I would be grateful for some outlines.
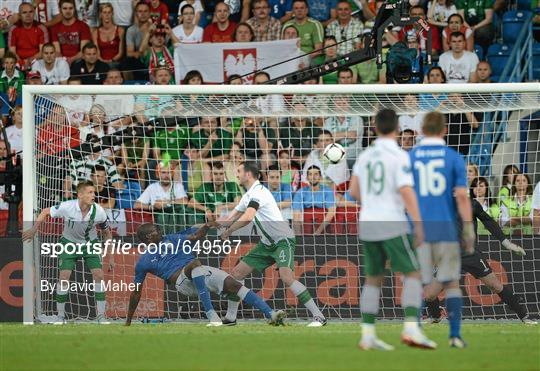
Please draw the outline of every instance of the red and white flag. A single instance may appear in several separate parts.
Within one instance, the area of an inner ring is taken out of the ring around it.
[[[297,45],[297,40],[281,40],[277,41],[240,43],[218,43],[184,44],[176,46],[174,55],[175,75],[178,84],[190,70],[198,70],[202,75],[205,83],[216,84],[224,82],[232,75],[244,75],[262,69],[266,67],[298,56],[302,54]],[[264,70],[269,73],[272,79],[298,70],[300,59],[295,60]],[[245,84],[252,84],[253,74],[244,78]]]

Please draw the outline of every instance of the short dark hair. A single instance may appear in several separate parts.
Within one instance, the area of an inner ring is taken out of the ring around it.
[[[415,131],[411,129],[405,129],[400,132],[400,135],[406,134],[410,134],[414,136],[416,135]]]
[[[95,187],[94,183],[93,182],[89,180],[85,180],[78,183],[76,187],[76,193],[78,193],[83,189],[89,187]]]
[[[222,169],[224,168],[223,163],[224,162],[212,162],[211,164],[211,168],[212,170],[217,169]]]
[[[411,6],[409,9],[409,15],[410,13],[413,9],[421,9],[424,13],[425,15],[425,11],[423,7],[419,5],[414,5],[416,6]]]
[[[390,109],[383,109],[378,111],[375,117],[375,125],[378,132],[383,135],[389,134],[397,130],[399,125],[398,122],[398,117],[395,111]]]
[[[189,8],[190,8],[194,11],[195,11],[194,7],[191,4],[187,3],[185,5],[184,4],[180,10],[180,13],[182,16],[184,9]]]
[[[83,54],[86,50],[91,49],[95,49],[97,50],[98,48],[96,44],[90,41],[83,46],[82,50]]]
[[[259,179],[260,170],[256,162],[252,161],[247,161],[242,163],[245,172],[250,173],[251,173],[254,179]]]
[[[326,129],[322,129],[322,131],[321,129],[318,136],[323,135],[323,134],[328,135],[333,138],[333,135],[331,131]]]
[[[455,31],[450,34],[450,36],[449,40],[452,40],[452,38],[462,37],[465,40],[466,39],[464,34],[463,33],[459,31]]]
[[[274,171],[280,171],[280,169],[278,165],[277,164],[273,164],[275,165],[271,165],[268,169],[267,172]]]
[[[447,22],[451,20],[450,19],[454,17],[458,17],[460,19],[461,23],[464,23],[464,19],[459,13],[455,13],[451,15],[450,15],[447,20]]]
[[[309,9],[309,5],[307,1],[308,0],[293,0],[292,3],[294,6],[294,3],[299,2],[301,2],[305,4],[307,8],[308,7]]]
[[[48,42],[44,44],[43,45],[41,50],[44,51],[42,50],[46,47],[53,47],[51,48],[55,49],[55,47],[53,43],[52,42]]]
[[[199,77],[201,81],[201,84],[204,84],[204,80],[202,74],[197,70],[192,70],[188,72],[187,72],[182,82],[183,85],[188,85],[190,80],[195,77]]]
[[[446,75],[444,71],[441,67],[437,66],[435,66],[429,69],[427,76],[428,74],[428,78],[429,80],[429,76],[430,72],[434,70],[438,70],[441,74],[443,81],[443,83],[446,83],[447,81]]]
[[[92,169],[91,174],[94,174],[99,171],[103,171],[106,172],[106,168],[102,165],[95,165]]]
[[[331,35],[327,36],[325,36],[324,41],[331,40],[337,42],[337,40],[335,36]],[[347,0],[343,0],[342,2],[347,2],[348,4],[348,1]]]
[[[307,170],[306,173],[309,173],[310,170],[314,169],[318,170],[319,174],[322,175],[322,171],[321,171],[320,167],[319,167],[315,165],[311,165]]]
[[[10,58],[8,59],[12,59],[16,61],[18,60],[17,56],[12,52],[9,50],[7,50],[4,55],[4,60]]]
[[[347,67],[343,68],[342,68],[338,70],[337,74],[338,78],[342,73],[346,72],[349,73],[354,76],[354,74],[351,68]]]
[[[256,73],[255,73],[253,77],[254,81],[258,76],[266,76],[270,81],[270,74],[265,71],[260,71]]]
[[[147,243],[148,239],[147,240],[147,235],[151,233],[155,230],[159,228],[158,226],[152,223],[146,223],[144,224],[143,224],[138,227],[136,235],[138,240],[144,243]]]
[[[231,82],[232,81],[238,79],[242,80],[242,77],[238,74],[234,74],[229,76],[228,77],[227,81],[225,81],[226,84],[230,84]],[[263,0],[261,1],[265,1],[267,0]]]

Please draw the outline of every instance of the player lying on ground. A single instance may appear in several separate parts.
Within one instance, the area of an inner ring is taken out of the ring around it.
[[[362,202],[359,222],[360,234],[364,250],[366,279],[363,286],[360,300],[362,317],[362,336],[358,347],[363,350],[377,349],[393,351],[394,347],[377,338],[375,331],[375,319],[379,310],[381,289],[384,278],[386,260],[389,259],[392,272],[400,272],[404,274],[401,305],[404,309],[405,319],[404,326],[401,336],[402,342],[410,346],[432,349],[436,348],[436,344],[425,336],[419,326],[417,319],[422,300],[422,288],[418,263],[410,234],[410,227],[405,213],[406,209],[414,222],[414,247],[423,243],[424,234],[417,202],[408,154],[398,146],[397,141],[399,127],[396,112],[385,109],[378,112],[374,119],[378,137],[371,146],[360,155],[354,167],[350,183],[350,195],[356,200]]]
[[[447,146],[444,140],[446,133],[446,122],[443,114],[436,112],[430,112],[424,118],[422,124],[423,140],[411,150],[410,155],[420,212],[426,234],[425,242],[417,251],[421,267],[423,285],[432,284],[445,292],[450,331],[449,332],[449,343],[451,347],[463,348],[467,345],[461,338],[462,293],[459,284],[461,274],[460,245],[460,235],[458,231],[458,216],[463,222],[463,230],[464,248],[468,253],[472,253],[475,236],[472,220],[472,210],[468,193],[465,161],[459,153]],[[437,270],[436,277],[432,277],[435,266]]]
[[[99,204],[95,203],[95,187],[91,181],[83,181],[76,186],[77,199],[63,202],[58,205],[42,210],[33,227],[21,233],[23,240],[31,240],[47,217],[64,218],[64,228],[60,242],[64,245],[69,244],[84,244],[88,242],[94,244],[99,242],[96,226],[100,228],[102,240],[106,241],[112,239],[112,233],[108,225],[106,212]],[[105,309],[106,303],[104,277],[102,266],[102,260],[100,254],[92,254],[87,251],[80,254],[69,254],[64,252],[58,256],[59,272],[59,281],[69,281],[71,274],[78,258],[83,258],[87,266],[91,271],[95,285],[95,294],[97,319],[101,324],[105,319]],[[59,323],[65,323],[65,304],[68,300],[69,292],[65,289],[67,285],[57,284],[56,289],[57,318],[52,322]],[[114,266],[111,254],[109,270]]]
[[[189,246],[204,237],[214,223],[208,223],[201,226],[195,226],[184,230],[177,234],[163,236],[159,226],[149,223],[141,225],[138,229],[137,236],[140,241],[147,245],[151,243],[157,245],[158,249],[148,250],[139,258],[135,268],[135,277],[136,289],[131,294],[126,325],[130,325],[134,314],[141,297],[143,283],[147,273],[151,273],[169,283],[174,285],[179,292],[189,297],[199,297],[210,322],[209,326],[219,326],[223,323],[213,307],[208,290],[215,293],[237,295],[243,302],[260,310],[268,320],[270,324],[281,325],[285,316],[285,311],[273,311],[260,297],[237,281],[224,271],[219,269],[203,265],[191,254],[186,254],[184,250],[185,242]],[[169,244],[170,249],[166,249],[164,244]],[[158,251],[161,242],[162,252]]]
[[[461,254],[462,271],[469,273],[475,278],[483,282],[490,290],[498,295],[518,316],[525,324],[536,324],[536,321],[530,320],[527,310],[522,298],[513,293],[511,285],[503,285],[494,273],[480,251],[476,248],[473,254]],[[479,202],[472,199],[474,229],[477,230],[477,220],[480,220],[489,232],[499,240],[505,248],[521,256],[525,255],[523,248],[509,241],[504,234],[498,223],[488,214],[484,210]],[[434,282],[429,286],[425,288],[425,300],[428,313],[434,323],[440,322],[441,317],[441,310],[438,295],[441,290],[441,286]]]
[[[327,320],[317,306],[306,287],[302,283],[295,279],[294,272],[294,256],[296,241],[294,234],[288,223],[283,217],[271,192],[259,182],[259,169],[255,162],[245,162],[237,167],[237,178],[246,191],[239,203],[223,224],[228,227],[221,235],[221,240],[227,240],[233,232],[249,224],[254,221],[261,239],[253,249],[233,268],[231,275],[236,279],[241,281],[255,270],[262,272],[275,263],[279,270],[280,277],[284,284],[313,315],[313,321],[307,326],[314,327],[326,326]],[[234,297],[230,297],[226,316],[223,322],[227,325],[236,325],[238,302]]]

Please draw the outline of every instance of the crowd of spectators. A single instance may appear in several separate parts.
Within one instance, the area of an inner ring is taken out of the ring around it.
[[[359,153],[376,137],[369,117],[338,115],[325,117],[309,114],[315,109],[326,106],[337,112],[345,112],[351,103],[349,97],[299,96],[270,95],[258,97],[252,103],[260,114],[253,117],[202,117],[187,120],[181,119],[192,104],[206,104],[211,97],[193,96],[179,101],[163,95],[115,96],[74,96],[66,95],[51,103],[41,116],[37,133],[39,153],[53,155],[115,133],[122,138],[120,143],[95,147],[67,163],[61,193],[50,197],[55,200],[72,198],[77,182],[92,179],[97,185],[97,201],[107,208],[128,209],[187,215],[185,224],[224,217],[243,192],[236,182],[234,170],[242,160],[256,160],[268,185],[289,220],[301,222],[309,212],[314,223],[311,232],[340,231],[330,222],[346,219],[357,210],[347,193],[350,170]],[[202,74],[195,70],[188,72],[182,81],[174,81],[174,46],[183,43],[272,41],[282,39],[298,39],[298,46],[306,55],[299,63],[300,68],[318,64],[362,48],[364,34],[370,31],[382,0],[259,0],[215,1],[185,0],[179,3],[171,0],[89,2],[76,0],[41,0],[36,2],[2,1],[0,51],[3,67],[0,77],[0,91],[13,108],[4,120],[11,151],[22,151],[22,110],[19,104],[23,84],[122,84],[128,80],[145,81],[150,84],[205,84]],[[385,50],[400,41],[417,52],[413,83],[490,83],[491,69],[488,61],[480,61],[475,52],[475,44],[485,50],[494,40],[493,13],[506,10],[503,2],[488,0],[434,0],[411,2],[410,16],[423,18],[434,27],[431,52],[438,64],[428,70],[423,64],[427,45],[427,33],[416,25],[390,29],[384,35]],[[489,196],[489,185],[485,178],[475,177],[471,191],[509,229],[532,208],[531,182],[527,175],[517,175],[503,181],[501,192],[508,187],[507,195],[496,198],[494,208]],[[404,103],[411,113],[400,115],[400,143],[406,151],[422,139],[421,126],[424,111],[449,106],[462,107],[466,104],[460,94],[424,94],[405,96]],[[367,61],[306,82],[310,84],[384,84],[387,80],[386,68],[379,70],[374,61]],[[447,114],[449,124],[448,143],[464,155],[468,154],[472,136],[483,119],[482,114],[468,113]],[[322,155],[324,148],[335,140],[346,149],[345,161],[331,165]],[[177,124],[149,132],[129,130],[158,117],[178,118]],[[276,116],[287,105],[292,105],[300,115],[292,117]],[[274,77],[260,71],[253,78],[253,84],[261,84]],[[229,76],[229,84],[245,84],[241,76]]]

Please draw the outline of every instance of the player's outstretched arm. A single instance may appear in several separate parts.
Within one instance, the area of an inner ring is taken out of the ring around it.
[[[490,233],[492,235],[498,239],[505,248],[516,253],[517,254],[522,256],[527,255],[525,251],[522,247],[518,245],[513,243],[507,239],[503,231],[499,225],[489,214],[485,212],[480,204],[475,200],[472,201],[473,211],[473,217],[479,219],[485,227]]]
[[[463,222],[463,235],[465,251],[471,255],[474,251],[474,243],[476,236],[473,225],[472,218],[472,210],[471,201],[469,197],[468,191],[466,187],[456,187],[454,190],[454,195],[458,211],[460,217]]]
[[[188,240],[192,241],[196,241],[206,236],[210,228],[217,228],[221,226],[218,222],[212,221],[211,221],[201,225],[200,226],[196,233],[192,234],[187,237]]]
[[[401,197],[404,203],[407,212],[411,218],[413,222],[414,226],[414,244],[416,248],[422,245],[424,241],[424,235],[423,226],[416,196],[414,189],[410,186],[404,186],[399,189]]]
[[[255,207],[248,207],[245,212],[222,233],[221,238],[223,240],[227,240],[233,232],[251,223],[255,217],[257,210]]]
[[[129,304],[128,313],[125,325],[130,326],[132,319],[137,307],[141,297],[142,291],[142,283],[137,285],[136,286],[135,290],[131,292],[130,297]]]
[[[220,221],[220,225],[226,227],[230,226],[231,225],[243,215],[243,212],[241,212],[235,209],[234,208],[230,214],[229,214],[225,220]]]
[[[33,226],[30,228],[22,232],[22,237],[23,241],[27,241],[32,240],[35,234],[39,229],[41,225],[50,214],[50,208],[47,208],[42,210]]]

